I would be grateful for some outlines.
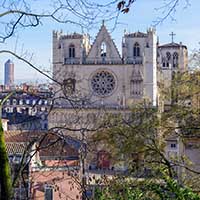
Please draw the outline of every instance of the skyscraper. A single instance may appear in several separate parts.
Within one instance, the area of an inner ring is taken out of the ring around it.
[[[5,64],[5,69],[4,74],[5,72],[4,77],[4,85],[9,86],[15,85],[14,84],[14,64],[9,58]]]

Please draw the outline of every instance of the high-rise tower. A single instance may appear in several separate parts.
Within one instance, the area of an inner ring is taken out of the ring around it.
[[[9,58],[5,64],[4,79],[4,85],[9,86],[15,85],[14,84],[14,64]]]

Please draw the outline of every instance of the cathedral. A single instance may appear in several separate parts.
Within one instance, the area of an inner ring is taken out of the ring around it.
[[[146,97],[155,107],[158,103],[158,83],[162,77],[166,86],[169,86],[174,72],[187,70],[187,47],[181,43],[179,44],[173,41],[174,34],[172,34],[172,43],[161,45],[159,44],[155,30],[151,28],[145,33],[141,32],[129,33],[124,33],[122,40],[121,56],[104,23],[103,22],[92,45],[90,42],[90,38],[88,34],[81,34],[75,33],[66,35],[61,32],[53,31],[53,79],[57,82],[54,87],[56,94],[55,98],[57,98],[56,104],[58,108],[68,109],[72,106],[70,100],[91,108],[96,108],[102,106],[109,108],[125,108],[135,104]],[[59,117],[59,113],[49,116],[49,126],[52,127],[55,125],[55,121],[60,122],[63,114]]]
[[[188,56],[187,47],[181,43],[174,43],[173,38],[174,34],[172,33],[172,42],[167,44],[160,45],[155,30],[150,28],[145,32],[124,33],[122,38],[121,55],[119,52],[104,23],[103,22],[92,45],[90,42],[90,38],[88,34],[82,34],[74,33],[65,35],[61,32],[53,31],[53,78],[55,82],[54,87],[55,95],[53,108],[50,113],[48,118],[49,124],[49,129],[53,129],[56,127],[62,127],[62,130],[66,129],[68,134],[74,134],[73,130],[82,130],[87,131],[94,128],[96,122],[103,118],[101,114],[103,112],[104,117],[107,112],[113,113],[128,112],[130,107],[144,99],[148,100],[152,106],[159,106],[159,82],[162,80],[165,86],[169,88],[174,73],[186,71],[188,66]],[[75,131],[76,136],[82,140],[85,134]],[[101,152],[101,148],[97,148],[97,152]]]

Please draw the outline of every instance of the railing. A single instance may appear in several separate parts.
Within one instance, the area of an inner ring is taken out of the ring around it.
[[[64,58],[64,64],[80,64],[80,58]]]
[[[124,60],[123,59],[111,58],[109,57],[108,59],[104,58],[87,58],[84,60],[83,60],[80,58],[64,58],[64,64],[75,64],[92,65],[111,65],[128,64],[142,64],[143,62],[143,58],[141,57],[130,57]]]
[[[98,64],[108,64],[115,65],[124,63],[121,61],[123,60],[116,60],[116,58],[109,58],[108,60],[105,58],[100,59],[102,58],[88,58],[90,59],[86,59],[86,61],[82,64],[89,64],[87,65]]]

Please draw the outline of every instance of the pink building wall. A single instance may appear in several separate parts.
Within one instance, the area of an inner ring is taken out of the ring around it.
[[[63,170],[53,169],[54,170],[50,170],[46,169],[48,170],[43,170],[35,171],[31,172],[31,181],[30,179],[31,185],[31,199],[34,200],[44,200],[45,194],[45,185],[51,186],[53,189],[53,200],[67,200],[65,199],[72,200],[81,200],[81,191],[79,183],[80,182],[79,175],[77,175],[76,179],[75,177],[70,175],[71,171],[71,170],[68,171],[67,169]]]

